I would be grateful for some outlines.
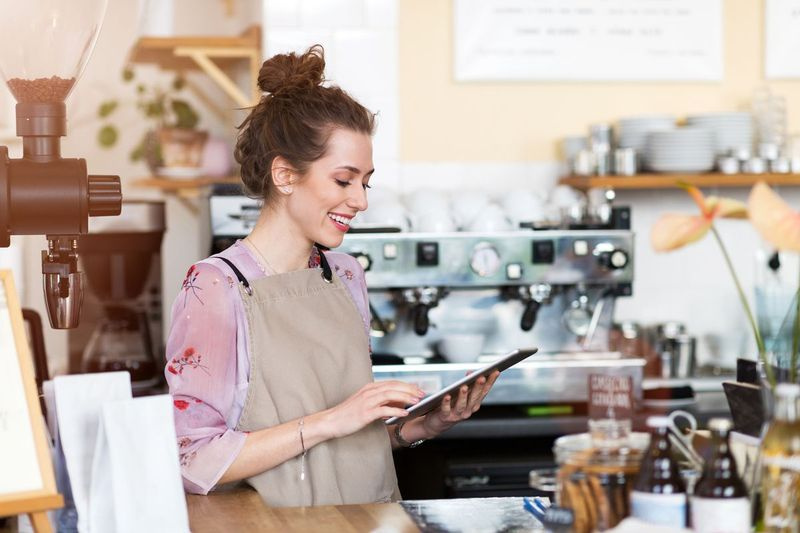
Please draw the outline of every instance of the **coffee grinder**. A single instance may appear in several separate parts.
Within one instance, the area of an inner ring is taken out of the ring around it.
[[[79,321],[83,291],[82,273],[78,268],[78,236],[87,232],[89,217],[119,215],[121,202],[121,190],[119,176],[88,175],[85,159],[61,157],[60,138],[66,134],[66,101],[93,50],[108,0],[72,0],[68,3],[43,0],[27,0],[23,2],[4,2],[0,25],[4,45],[0,55],[0,73],[16,101],[16,133],[22,138],[23,155],[22,159],[10,159],[6,146],[0,146],[0,247],[10,246],[10,235],[46,235],[49,247],[42,252],[43,287],[51,326],[59,329],[76,327]]]

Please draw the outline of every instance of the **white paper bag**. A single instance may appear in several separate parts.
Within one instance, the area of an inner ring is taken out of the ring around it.
[[[189,533],[188,514],[182,484],[173,415],[172,398],[169,394],[105,403],[103,407],[94,456],[89,510],[90,532],[137,533],[145,531],[149,533]]]
[[[61,440],[74,500],[78,515],[78,530],[82,533],[90,533],[88,518],[89,499],[93,457],[96,444],[101,408],[106,402],[131,399],[130,373],[125,372],[104,373],[58,376],[52,381],[55,398],[56,417],[58,425],[57,433]]]

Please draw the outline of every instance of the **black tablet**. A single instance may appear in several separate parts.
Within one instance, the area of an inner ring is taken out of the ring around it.
[[[536,353],[539,348],[528,348],[524,349],[517,349],[505,355],[499,359],[483,367],[478,369],[461,379],[447,386],[436,393],[428,396],[416,404],[407,408],[409,414],[403,417],[392,417],[386,420],[384,424],[389,425],[407,421],[426,414],[437,407],[446,395],[457,396],[457,391],[461,386],[470,384],[482,376],[488,376],[496,370],[503,371]]]

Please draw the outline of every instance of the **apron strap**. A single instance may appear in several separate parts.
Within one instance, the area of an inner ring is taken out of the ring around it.
[[[323,279],[328,283],[332,283],[332,271],[323,251],[324,248],[320,245],[315,243],[320,259],[320,265],[323,271],[322,274]]]
[[[237,267],[231,261],[226,258],[219,256],[212,256],[212,258],[216,258],[221,260],[225,262],[232,270],[236,276],[239,282],[244,288],[246,292],[249,296],[252,296],[253,292],[248,281]]]

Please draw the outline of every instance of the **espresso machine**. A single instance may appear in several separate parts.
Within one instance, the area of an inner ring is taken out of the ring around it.
[[[586,403],[589,374],[630,375],[639,400],[644,360],[624,357],[608,348],[616,298],[632,295],[633,274],[633,233],[628,229],[529,229],[484,233],[349,233],[338,250],[355,256],[365,269],[371,310],[371,344],[375,363],[375,379],[399,379],[418,383],[425,388],[436,389],[463,376],[464,371],[519,347],[539,347],[539,354],[505,372],[485,401],[489,404],[514,404],[537,405]],[[473,352],[469,360],[464,360],[458,350]],[[468,340],[452,347],[451,338]]]

